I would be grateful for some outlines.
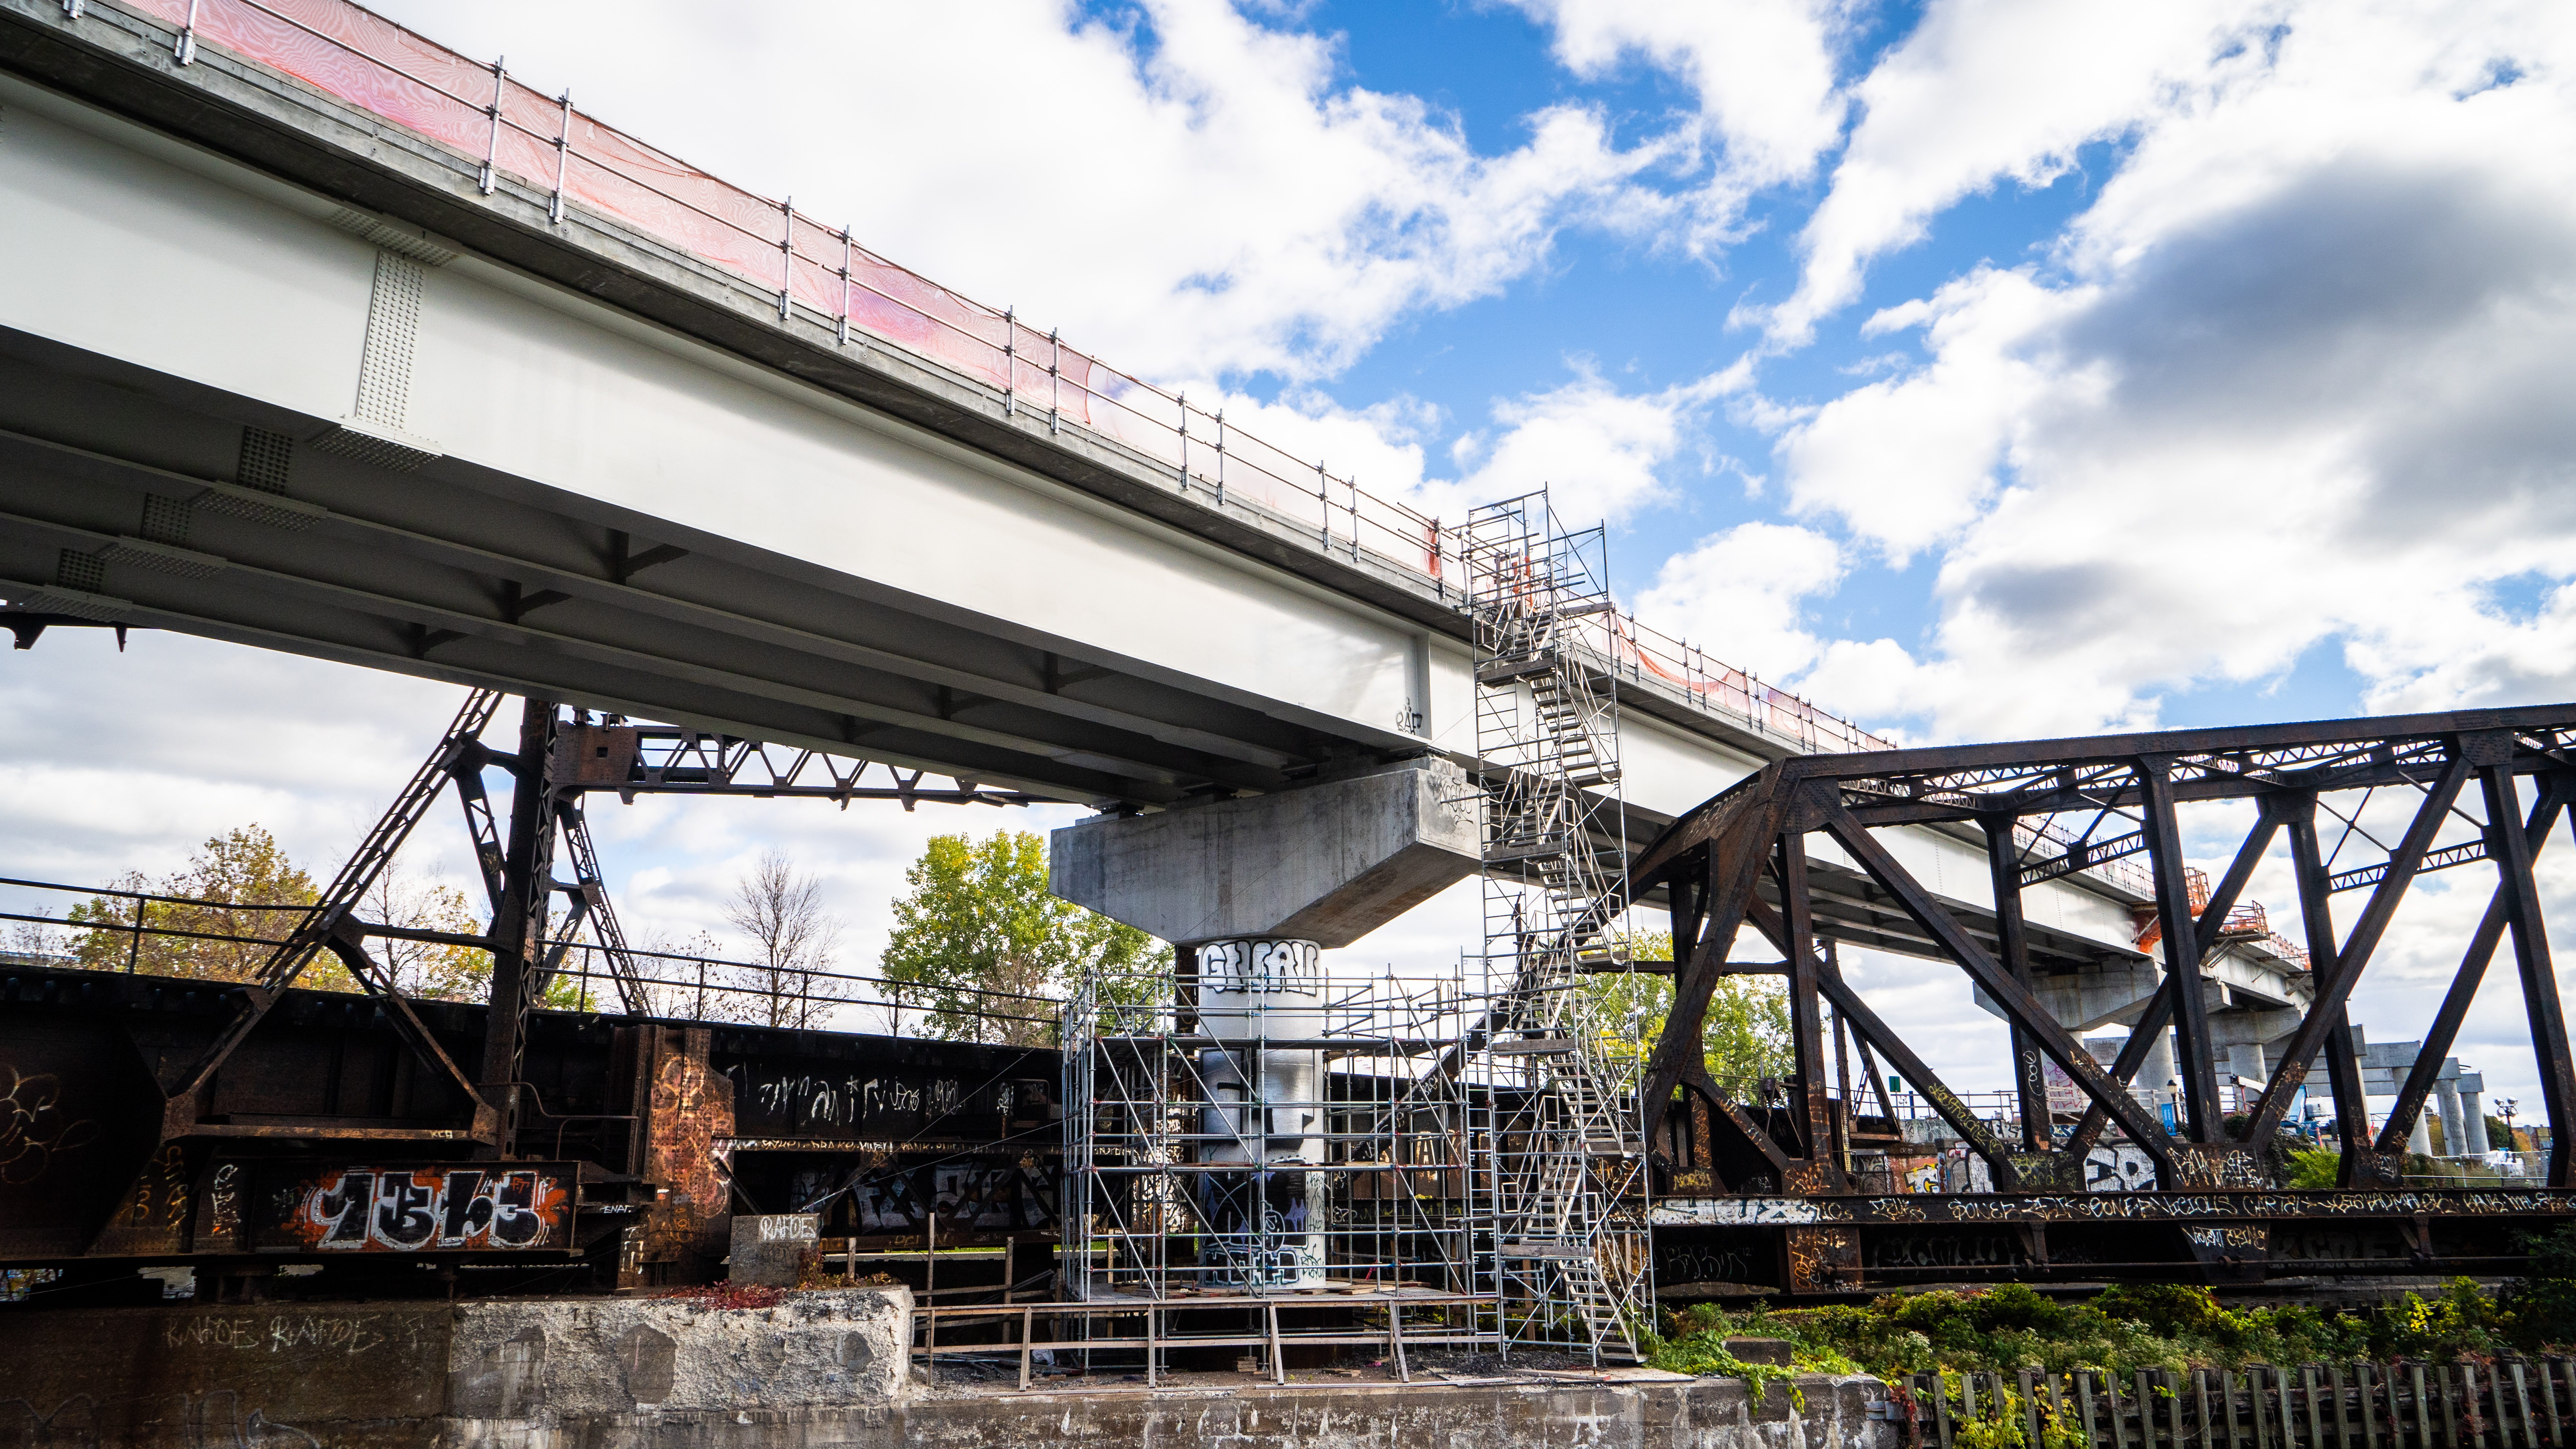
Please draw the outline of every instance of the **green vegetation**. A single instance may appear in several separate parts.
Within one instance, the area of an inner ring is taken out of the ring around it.
[[[70,907],[68,924],[106,928],[79,932],[72,940],[73,954],[81,968],[234,981],[251,979],[274,948],[302,919],[297,912],[252,909],[256,906],[310,906],[318,896],[311,874],[293,862],[265,828],[254,823],[208,839],[183,868],[155,882],[135,872],[112,883],[115,889],[188,898],[189,903],[147,902],[141,907],[145,927],[190,935],[140,935],[114,930],[136,923],[136,901],[103,895]],[[324,989],[357,990],[335,960],[310,967],[304,984]]]
[[[1844,1375],[1871,1371],[1834,1347],[1816,1344],[1794,1329],[1790,1315],[1774,1313],[1761,1303],[1745,1313],[1731,1316],[1706,1303],[1681,1313],[1666,1315],[1668,1336],[1649,1331],[1643,1335],[1647,1364],[1664,1371],[1743,1379],[1758,1403],[1772,1381],[1810,1374]],[[1737,1337],[1780,1338],[1792,1344],[1792,1363],[1786,1367],[1742,1362],[1726,1349],[1725,1340]]]
[[[1788,997],[1780,978],[1761,976],[1720,977],[1707,1008],[1702,1037],[1708,1072],[1717,1082],[1746,1084],[1787,1075],[1793,1066]],[[1665,974],[1611,973],[1596,977],[1586,986],[1608,1050],[1617,1055],[1649,1055],[1661,1035],[1673,1001],[1673,979]],[[1633,961],[1668,962],[1673,958],[1670,932],[1640,934],[1629,941]]]
[[[1747,1376],[1723,1348],[1726,1337],[1775,1336],[1795,1346],[1797,1372],[1866,1372],[1885,1377],[1903,1374],[2086,1369],[2117,1371],[2407,1359],[2436,1361],[2542,1351],[2576,1342],[2576,1228],[2533,1243],[2531,1275],[2492,1298],[2464,1277],[2429,1296],[2414,1292],[2362,1309],[2331,1310],[2299,1305],[2231,1309],[2198,1286],[2156,1283],[2119,1285],[2082,1302],[2057,1301],[2019,1284],[1967,1291],[1938,1290],[1881,1297],[1868,1305],[1778,1311],[1762,1305],[1733,1315],[1707,1303],[1666,1316],[1665,1332],[1648,1339],[1648,1362],[1671,1371]],[[2021,1442],[2012,1411],[1998,1422],[1999,1444]]]
[[[902,1000],[931,1007],[926,1034],[947,1039],[1052,1046],[1056,1031],[1048,1001],[1059,1000],[1073,981],[1089,973],[1109,1000],[1140,1000],[1147,984],[1171,970],[1171,949],[1138,930],[1055,897],[1048,892],[1045,842],[1034,832],[998,832],[979,841],[962,834],[934,836],[905,876],[909,891],[894,903],[895,925],[880,962]],[[1046,1001],[1002,999],[986,1014],[979,991],[1013,993]]]
[[[263,907],[311,907],[319,897],[312,874],[293,860],[265,828],[255,822],[207,839],[183,868],[155,881],[133,872],[112,883],[111,889],[180,898],[139,903],[143,933],[135,933],[139,902],[124,896],[98,895],[67,910],[63,931],[40,927],[20,930],[17,945],[44,954],[69,954],[80,968],[227,981],[254,980],[274,950],[303,920],[303,912]],[[367,946],[402,993],[420,999],[487,1000],[492,969],[489,953],[466,946],[378,937]],[[360,912],[369,919],[409,928],[478,936],[484,930],[462,892],[440,881],[416,879],[396,866],[382,873],[361,899]],[[301,988],[354,993],[362,989],[338,959],[326,952],[315,955],[294,983]],[[560,975],[545,988],[543,1005],[569,1009],[582,1004],[581,983]]]

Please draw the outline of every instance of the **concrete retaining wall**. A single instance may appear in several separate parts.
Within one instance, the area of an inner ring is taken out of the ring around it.
[[[663,1426],[829,1410],[841,1414],[889,1407],[903,1386],[910,1293],[902,1288],[791,1295],[775,1308],[723,1309],[671,1298],[110,1309],[0,1314],[0,1449],[430,1449],[447,1444],[539,1449],[655,1439]],[[871,1442],[865,1433],[828,1442]]]
[[[901,1288],[792,1295],[775,1308],[724,1310],[667,1298],[466,1303],[152,1308],[0,1313],[0,1449],[862,1449],[1012,1449],[1032,1445],[1128,1446],[1214,1443],[1244,1449],[1539,1449],[1896,1449],[1902,1427],[1868,1417],[1885,1389],[1870,1379],[1807,1379],[1773,1387],[1758,1406],[1738,1381],[1309,1384],[1023,1393],[991,1388],[920,1390],[903,1370],[909,1293]]]
[[[1870,1379],[1808,1378],[1771,1387],[1762,1405],[1753,1404],[1742,1381],[1714,1379],[1643,1384],[1515,1383],[1506,1385],[1306,1386],[1191,1392],[976,1396],[918,1400],[895,1409],[905,1433],[882,1442],[929,1449],[1011,1449],[1042,1444],[1124,1449],[1128,1446],[1221,1445],[1228,1449],[1656,1449],[1896,1449],[1904,1426],[1869,1419],[1869,1404],[1886,1398],[1884,1386]],[[727,1449],[752,1449],[747,1439]]]

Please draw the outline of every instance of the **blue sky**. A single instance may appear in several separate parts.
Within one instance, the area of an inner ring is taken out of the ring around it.
[[[1146,377],[1228,405],[1274,440],[1438,512],[1547,481],[1570,516],[1611,522],[1616,579],[1642,618],[1884,732],[1936,742],[2576,698],[2576,407],[2576,7],[2355,0],[1926,0],[1175,1],[914,6],[805,0],[718,12],[672,0],[388,0],[386,12],[732,180],[852,227],[867,245]],[[306,860],[335,859],[446,715],[451,690],[158,639],[153,676],[226,692],[194,737],[226,740],[222,781],[169,728],[136,670],[90,640],[52,640],[0,671],[0,715],[19,728],[11,827],[35,873],[78,879],[171,867],[204,835],[246,817],[269,821]],[[993,822],[663,802],[610,813],[601,827],[630,917],[671,938],[712,928],[728,881],[768,844],[815,861],[851,924],[845,957],[870,962],[900,870],[929,830]],[[1958,1025],[1961,1071],[1992,1053],[1963,991],[1899,962],[1878,985]],[[1465,938],[1465,913],[1440,908],[1369,945],[1388,959],[1444,961]],[[328,720],[261,702],[332,697]],[[2511,1037],[2510,1001],[2472,1030]],[[462,855],[418,864],[463,880]]]

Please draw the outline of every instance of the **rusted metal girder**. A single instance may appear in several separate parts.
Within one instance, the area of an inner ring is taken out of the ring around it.
[[[2346,1182],[2356,1188],[2387,1177],[2494,949],[2511,930],[2552,1134],[2548,1187],[2575,1189],[2576,1077],[2530,862],[2576,790],[2576,704],[2517,709],[1803,757],[1776,762],[1676,821],[1630,868],[1631,898],[1664,889],[1672,902],[1677,957],[1674,1009],[1645,1076],[1649,1141],[1680,1140],[1657,1130],[1681,1086],[1708,1100],[1711,1119],[1761,1139],[1780,1181],[1825,1197],[1840,1191],[1810,1003],[1822,998],[1952,1118],[1967,1115],[1837,975],[1820,971],[1814,939],[1838,928],[1804,909],[1805,837],[1820,833],[2001,1011],[2013,1034],[2022,1109],[2017,1151],[1977,1123],[1957,1126],[2006,1191],[2068,1183],[2101,1133],[2113,1125],[2153,1160],[2163,1192],[2266,1193],[2270,1187],[2257,1162],[2313,1065],[2325,1063],[2345,1128]],[[2036,997],[2017,910],[2019,888],[2140,851],[2149,856],[2165,981],[2107,1072]],[[2417,875],[2483,863],[2498,872],[2496,897],[2471,942],[2397,1111],[2372,1149],[2356,1125],[2366,1121],[2345,1005]],[[2242,1123],[2222,1121],[2202,971],[2252,875],[2286,828],[2316,993]],[[1700,1027],[1712,992],[1747,921],[1771,937],[1786,959],[1799,1068],[1784,1112],[1727,1102],[1699,1062]],[[1978,833],[1995,891],[1993,929],[1981,935],[1899,861],[1873,832],[1897,824]],[[2257,805],[2228,871],[2197,910],[2186,877],[2181,810],[2219,800]],[[2184,1087],[2182,1140],[2175,1141],[2127,1085],[2169,1026]],[[2054,1140],[2033,1088],[2040,1058],[2055,1061],[2091,1103],[2068,1137]],[[2380,793],[2409,805],[2404,833],[2382,848],[2358,822]],[[2337,932],[2328,902],[2335,890],[2366,888],[2370,895],[2348,931]],[[2343,827],[2331,847],[2320,841],[2318,810],[2332,808]],[[1755,893],[1767,870],[1784,907],[1775,913]],[[2087,817],[2079,831],[2056,824],[2068,813]],[[2523,778],[2538,786],[2526,815]]]
[[[920,1242],[934,1214],[942,1245],[989,1242],[1053,1227],[1061,1070],[1052,1050],[546,1010],[528,1015],[519,1060],[522,1156],[480,1160],[465,1121],[468,1089],[420,1063],[379,998],[299,989],[284,991],[211,1082],[204,1119],[188,1138],[163,1141],[156,1074],[166,1063],[194,1061],[231,1020],[225,983],[184,977],[0,967],[0,1265],[110,1268],[135,1262],[192,1263],[219,1277],[303,1261],[362,1276],[416,1261],[554,1265],[540,1287],[566,1292],[718,1277],[731,1213],[815,1211],[834,1235]],[[453,1056],[484,1037],[488,1006],[425,1000],[412,1006],[424,1029]]]

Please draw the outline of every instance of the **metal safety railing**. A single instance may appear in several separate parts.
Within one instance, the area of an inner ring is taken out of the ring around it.
[[[663,1018],[790,1027],[822,1026],[1028,1045],[1051,1044],[1061,1004],[1056,998],[945,983],[926,983],[814,966],[770,964],[702,953],[629,948],[650,1015]],[[313,913],[314,905],[224,901],[112,887],[86,887],[16,878],[0,878],[0,906],[24,906],[16,892],[47,892],[88,898],[60,916],[41,909],[0,909],[0,920],[14,927],[0,956],[0,974],[10,969],[97,970],[156,977],[239,983],[252,980],[260,964]],[[584,940],[549,937],[541,945],[564,953],[543,1006],[586,1012],[617,1010],[619,995],[603,946]],[[397,985],[422,999],[486,1000],[487,983],[478,978],[422,987],[397,969]],[[429,944],[465,945],[465,934],[410,931],[370,941],[370,950],[426,936]],[[328,972],[308,970],[298,984],[316,990],[360,990]]]
[[[726,270],[774,301],[780,323],[819,323],[842,347],[881,348],[992,391],[1002,412],[1112,443],[1188,495],[1215,507],[1244,506],[1280,521],[1319,551],[1394,569],[1461,605],[1461,529],[1252,434],[1213,412],[1122,372],[1016,317],[959,295],[858,245],[849,226],[832,227],[796,210],[791,197],[772,201],[734,186],[575,109],[569,90],[550,97],[510,75],[503,62],[477,63],[345,0],[84,0],[90,10],[119,10],[172,27],[174,60],[188,66],[210,45],[284,74],[452,150],[488,196],[507,183],[545,200],[556,224],[574,209]],[[1612,612],[1568,627],[1596,666],[1808,752],[1891,749],[1890,742],[1630,617]]]

